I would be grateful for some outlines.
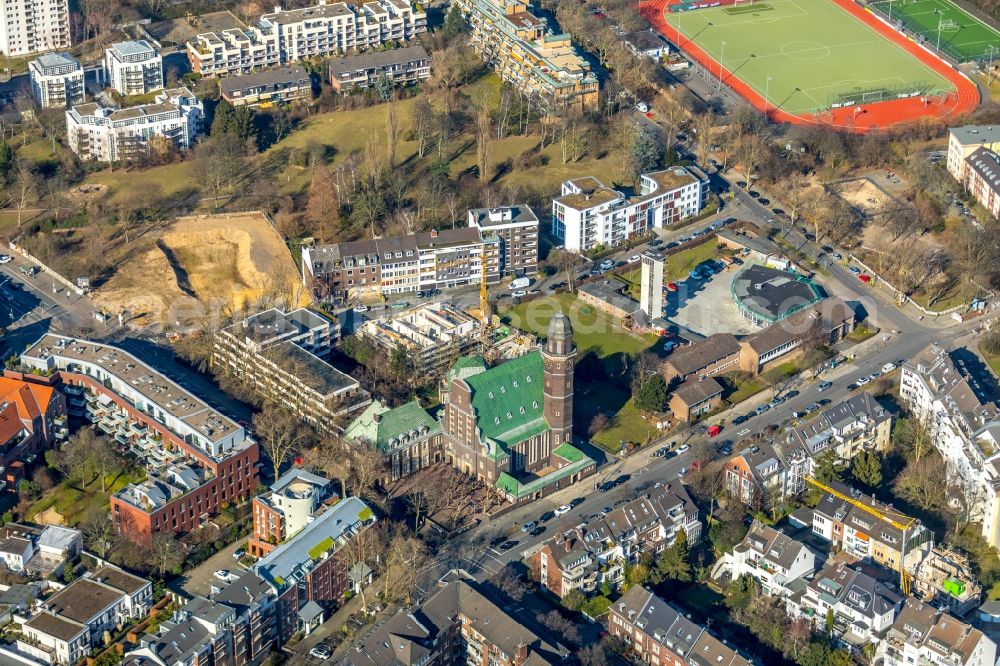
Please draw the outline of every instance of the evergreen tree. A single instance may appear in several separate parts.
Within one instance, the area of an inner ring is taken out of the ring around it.
[[[662,412],[665,406],[668,392],[666,383],[663,377],[657,373],[649,377],[640,387],[635,396],[636,406],[643,411],[652,412]]]
[[[450,40],[467,31],[468,26],[457,5],[453,2],[444,20],[442,31],[445,37]]]
[[[662,153],[655,137],[646,128],[636,132],[630,148],[629,159],[631,171],[634,179],[638,181],[640,175],[654,170],[660,166],[662,158]]]
[[[660,580],[669,580],[681,582],[691,582],[693,578],[688,542],[686,532],[682,529],[677,535],[674,543],[661,554],[656,564],[657,575]]]
[[[211,129],[213,135],[223,135],[228,134],[236,136],[245,141],[249,139],[256,139],[257,131],[253,110],[246,106],[235,107],[223,99],[216,107]]]
[[[14,163],[15,155],[13,148],[6,142],[0,142],[0,172],[6,177],[10,171]]]
[[[832,449],[828,449],[817,457],[813,475],[816,480],[826,484],[843,481],[843,461],[839,459]],[[814,486],[810,485],[807,487],[805,500],[808,505],[815,506],[822,498],[823,492]]]
[[[851,473],[855,480],[871,489],[878,487],[882,483],[883,477],[882,462],[880,457],[877,453],[870,451],[863,451],[853,460]]]

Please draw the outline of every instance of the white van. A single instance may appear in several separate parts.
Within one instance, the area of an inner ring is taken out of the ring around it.
[[[531,285],[531,279],[526,277],[514,279],[509,285],[508,288],[511,290],[516,290],[525,289]]]

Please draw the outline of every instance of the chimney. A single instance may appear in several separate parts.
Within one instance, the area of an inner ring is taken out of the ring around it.
[[[430,237],[433,238],[437,238],[439,234],[438,230],[435,228],[430,231]]]
[[[517,647],[514,662],[517,666],[527,661],[529,649],[527,645],[521,642]]]
[[[381,419],[381,413],[376,412],[373,416],[373,420],[376,424],[380,423]]]

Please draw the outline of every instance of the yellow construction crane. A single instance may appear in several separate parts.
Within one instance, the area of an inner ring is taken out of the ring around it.
[[[911,575],[906,571],[905,564],[907,549],[907,531],[913,527],[916,519],[899,513],[895,514],[899,520],[855,498],[841,492],[825,484],[810,476],[806,476],[805,480],[822,491],[848,503],[900,530],[902,534],[900,552],[899,572],[900,576],[900,587],[904,595],[910,595]]]

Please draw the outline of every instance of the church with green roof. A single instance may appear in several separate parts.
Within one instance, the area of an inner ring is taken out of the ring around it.
[[[395,479],[440,461],[497,488],[510,502],[530,501],[567,486],[593,473],[597,464],[574,446],[572,433],[574,386],[573,378],[576,355],[569,318],[559,312],[550,323],[546,342],[537,350],[489,368],[481,357],[460,357],[448,371],[442,395],[446,401],[440,420],[435,419],[415,401],[391,410],[375,401],[345,430],[345,440],[375,445],[386,457]]]

